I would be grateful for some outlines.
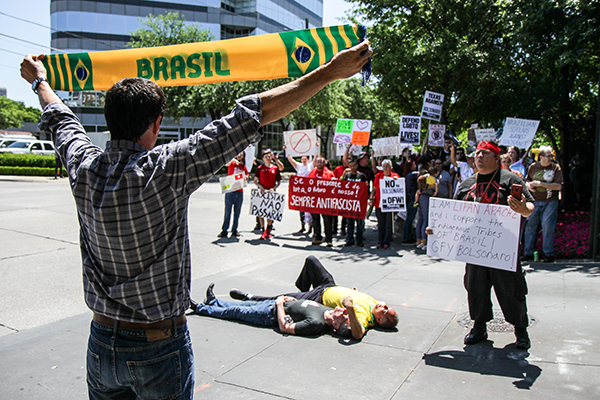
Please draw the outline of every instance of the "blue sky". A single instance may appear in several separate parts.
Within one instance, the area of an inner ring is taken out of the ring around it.
[[[39,107],[37,96],[31,90],[29,84],[20,77],[19,65],[26,54],[49,54],[50,30],[45,27],[50,27],[50,0],[3,0],[0,9],[0,87],[7,89],[7,98],[23,102],[28,106]],[[335,25],[345,22],[338,19],[343,17],[346,10],[350,9],[352,5],[342,0],[324,0],[324,26]],[[31,21],[44,27],[26,22],[22,20]],[[4,14],[23,19],[19,20],[9,17]],[[10,37],[21,39],[16,40]]]

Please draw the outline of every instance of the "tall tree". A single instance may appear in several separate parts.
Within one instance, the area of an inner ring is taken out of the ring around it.
[[[8,98],[0,96],[0,129],[13,128],[19,128],[23,122],[39,122],[41,117],[41,112],[39,109],[31,107],[26,107],[23,103],[8,99]]]

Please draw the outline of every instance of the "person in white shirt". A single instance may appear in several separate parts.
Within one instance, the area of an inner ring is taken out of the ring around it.
[[[288,160],[292,166],[296,171],[297,176],[306,177],[311,172],[314,167],[312,157],[304,156],[301,157],[301,161],[300,163],[290,156],[289,155]],[[308,234],[311,234],[312,228],[310,213],[305,213],[301,211],[298,213],[300,214],[301,228],[298,233],[302,233],[306,231],[305,223],[309,225],[308,230]],[[285,151],[285,145],[284,148]]]

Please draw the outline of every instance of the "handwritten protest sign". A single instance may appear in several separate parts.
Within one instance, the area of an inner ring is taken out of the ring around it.
[[[441,117],[443,103],[445,95],[433,92],[427,91],[426,90],[425,94],[422,108],[421,117],[432,120],[439,121]]]
[[[509,147],[510,146],[514,146],[518,148],[528,148],[532,143],[540,121],[534,120],[529,120],[513,118],[507,118],[503,130],[502,136],[500,137],[499,144]]]
[[[396,178],[398,179],[384,177],[384,178],[380,184],[380,207],[382,212],[394,212],[406,210],[405,191],[405,178]]]
[[[239,190],[245,188],[246,184],[245,174],[241,173],[239,174],[235,174],[226,176],[220,178],[220,182],[222,194]]]
[[[429,135],[428,142],[430,146],[435,147],[444,147],[444,137],[446,130],[446,125],[434,124],[429,124]]]
[[[363,146],[359,145],[350,145],[349,151],[349,155],[352,155],[357,156],[363,153]],[[345,153],[346,149],[348,146],[348,144],[340,143],[336,143],[336,155],[339,156],[343,156]]]
[[[452,200],[431,197],[429,205],[429,226],[433,231],[433,235],[428,237],[427,255],[447,259],[461,261],[493,268],[511,271],[516,271],[519,254],[519,235],[521,215],[512,210],[509,206]]]
[[[373,155],[377,157],[386,156],[399,155],[401,151],[400,140],[400,136],[393,136],[395,137],[390,137],[375,139],[372,140]]]
[[[495,129],[491,128],[487,129],[474,129],[475,136],[477,142],[484,141],[491,141],[495,143],[497,141],[496,137],[496,133]]]
[[[400,129],[399,134],[401,143],[404,143],[416,145],[420,144],[420,138],[421,118],[417,116],[401,116]]]
[[[309,130],[286,131],[283,132],[286,153],[286,157],[309,156],[318,154],[316,129],[307,129]]]
[[[259,189],[252,189],[251,194],[250,214],[258,217],[265,218],[277,221],[281,221],[282,219],[285,201],[285,195],[271,191],[266,191],[262,195]]]
[[[335,143],[342,143],[368,146],[369,142],[372,121],[368,120],[346,119],[337,119],[336,128],[333,141]]]
[[[288,205],[290,210],[294,210],[318,214],[335,215],[352,218],[364,219],[366,214],[368,191],[366,182],[355,182],[343,180],[329,180],[296,176],[292,175],[289,182],[289,201]]]

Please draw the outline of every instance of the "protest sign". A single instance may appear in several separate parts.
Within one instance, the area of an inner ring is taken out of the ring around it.
[[[395,137],[390,137],[375,139],[372,140],[372,145],[373,155],[377,157],[386,156],[399,155],[401,151],[400,140],[400,136],[393,136]]]
[[[475,136],[476,138],[476,142],[485,141],[490,141],[496,143],[497,139],[496,138],[496,133],[495,129],[491,128],[489,129],[474,129]]]
[[[289,182],[289,209],[317,214],[334,215],[351,218],[364,219],[366,214],[367,206],[368,189],[366,182],[356,182],[344,180],[328,180],[315,178],[301,177],[291,175]]]
[[[349,155],[352,155],[357,156],[363,153],[363,146],[359,145],[350,145],[349,151]],[[348,144],[340,143],[336,143],[336,155],[339,156],[343,156],[345,153],[346,149],[348,146]]]
[[[425,94],[422,108],[421,117],[432,120],[439,121],[441,117],[443,103],[445,95],[433,92],[427,91],[426,90]]]
[[[529,120],[513,118],[507,118],[503,130],[502,136],[500,137],[499,144],[509,147],[513,146],[524,149],[529,147],[532,143],[540,121],[534,120]]]
[[[385,177],[380,182],[380,207],[382,212],[394,212],[406,210],[405,191],[405,178],[397,178]]]
[[[262,195],[259,189],[252,189],[251,194],[250,214],[258,217],[265,218],[281,222],[283,213],[285,200],[285,195],[277,193],[273,191],[265,191]]]
[[[372,121],[368,120],[344,119],[337,119],[336,128],[333,141],[335,143],[342,143],[368,146],[369,142]]]
[[[309,156],[318,154],[317,141],[316,129],[307,129],[309,130],[285,131],[283,133],[286,155],[288,157]]]
[[[438,124],[429,124],[429,133],[428,144],[433,147],[444,147],[444,137],[446,130],[446,126]]]
[[[242,189],[246,186],[246,181],[244,172],[239,174],[235,174],[226,176],[220,178],[220,182],[222,194],[235,191]]]
[[[399,133],[401,143],[411,144],[416,145],[420,144],[420,138],[421,118],[417,116],[401,116],[400,128]]]
[[[433,231],[433,235],[428,236],[427,255],[447,259],[461,261],[493,268],[511,271],[516,271],[519,254],[519,238],[521,215],[512,210],[509,206],[461,201],[430,197],[429,202],[429,226]]]

